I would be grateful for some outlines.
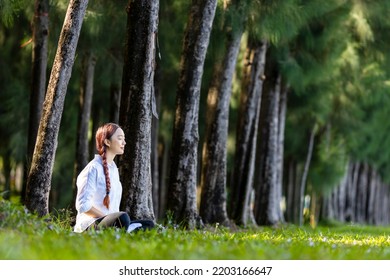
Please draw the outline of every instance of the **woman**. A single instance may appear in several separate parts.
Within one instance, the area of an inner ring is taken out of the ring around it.
[[[119,210],[122,192],[122,186],[119,177],[118,169],[114,161],[115,156],[123,154],[126,143],[124,132],[117,124],[111,123],[107,123],[98,128],[96,135],[96,148],[98,153],[79,174],[76,183],[78,190],[76,200],[76,211],[77,209],[76,223],[74,229],[75,232],[82,232],[91,228],[98,229],[111,226],[125,229],[128,232],[142,228],[152,228],[154,225],[153,221],[143,220],[131,221],[127,213]]]

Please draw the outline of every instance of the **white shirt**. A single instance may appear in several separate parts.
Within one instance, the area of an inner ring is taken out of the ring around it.
[[[95,155],[94,159],[88,163],[86,167],[81,171],[77,178],[76,184],[78,188],[75,206],[77,211],[76,222],[74,229],[75,232],[82,232],[96,220],[98,219],[90,216],[85,213],[93,207],[94,207],[101,211],[105,215],[119,211],[122,192],[122,186],[119,177],[118,169],[114,161],[108,165],[111,187],[109,196],[110,198],[109,210],[103,204],[103,200],[106,194],[106,183],[103,166],[103,162],[100,155]]]

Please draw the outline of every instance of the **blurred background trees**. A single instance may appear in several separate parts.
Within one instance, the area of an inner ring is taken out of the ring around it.
[[[190,89],[179,88],[179,79],[193,80],[191,71],[182,72],[181,58],[192,46],[183,44],[191,5],[200,5],[201,1],[166,0],[159,3],[158,31],[155,35],[154,85],[153,90],[156,117],[151,134],[151,177],[154,215],[159,221],[172,216],[184,224],[188,217],[167,203],[172,182],[172,156],[186,156],[172,145],[177,109],[176,99],[178,94],[189,103],[188,108],[200,109],[193,121],[198,133],[195,137],[196,167],[194,174],[182,173],[186,180],[180,190],[191,192],[180,196],[180,202],[194,196],[203,223],[275,225],[285,222],[299,224],[310,223],[313,227],[320,220],[332,219],[346,222],[390,224],[389,183],[390,152],[386,150],[390,143],[388,114],[390,110],[389,50],[390,6],[389,1],[347,0],[293,0],[283,1],[253,0],[218,0],[203,66],[198,64],[203,75],[198,79],[199,100],[190,98]],[[95,1],[89,3],[78,43],[75,62],[66,95],[50,189],[50,211],[73,207],[74,178],[85,163],[94,153],[94,134],[99,124],[110,121],[119,122],[120,103],[123,87],[127,29],[127,0],[113,2]],[[0,191],[3,197],[25,203],[24,190],[31,158],[32,108],[39,108],[41,101],[34,101],[33,85],[39,82],[33,69],[38,19],[47,19],[47,78],[51,70],[68,1],[52,1],[0,0]],[[90,112],[81,111],[86,94],[90,94]],[[262,46],[264,61],[253,61]],[[129,40],[142,40],[144,34],[135,32]],[[36,3],[49,6],[37,12]],[[256,95],[251,100],[250,89]],[[260,67],[255,75],[253,67]],[[128,64],[133,68],[141,65]]]

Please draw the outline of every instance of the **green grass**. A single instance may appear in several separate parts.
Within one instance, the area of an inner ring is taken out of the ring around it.
[[[74,233],[68,223],[70,219],[65,212],[49,218],[39,218],[29,213],[22,207],[0,199],[0,259],[37,260],[157,260],[224,260],[247,259],[258,260],[262,259],[275,260],[379,260],[390,259],[390,227],[373,227],[353,225],[320,226],[315,229],[308,227],[299,227],[288,225],[277,228],[263,227],[231,231],[225,228],[215,227],[202,230],[188,230],[176,229],[169,226],[164,230],[159,229],[129,234],[113,229],[109,229],[102,231],[92,231],[80,234]]]

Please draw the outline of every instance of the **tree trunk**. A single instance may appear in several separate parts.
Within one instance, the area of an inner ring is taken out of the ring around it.
[[[377,192],[378,179],[378,175],[372,167],[371,168],[371,173],[369,185],[369,190],[367,208],[367,223],[371,225],[375,225],[375,212],[374,212],[376,192]]]
[[[208,224],[215,223],[219,223],[225,226],[229,226],[230,224],[227,213],[226,202],[226,178],[227,144],[229,113],[229,108],[231,93],[232,82],[241,41],[243,29],[241,28],[234,33],[227,34],[227,41],[225,55],[221,64],[217,63],[212,83],[208,93],[208,101],[206,125],[206,134],[203,149],[201,184],[201,195],[200,212],[203,222]]]
[[[95,70],[96,58],[93,54],[88,52],[84,56],[82,61],[81,74],[80,96],[79,101],[78,126],[77,130],[76,149],[76,153],[74,167],[74,174],[72,187],[73,189],[73,193],[72,208],[74,207],[77,193],[76,181],[77,177],[87,164],[90,160],[89,147],[89,141],[88,137],[89,131],[89,127],[91,116],[92,101],[93,95],[94,72]]]
[[[287,95],[290,88],[282,82],[280,94],[278,118],[279,122],[278,121],[277,157],[276,161],[277,167],[277,171],[276,169],[277,175],[276,183],[277,189],[277,198],[280,202],[282,200],[283,192],[284,159],[284,144],[285,126],[287,106]],[[285,222],[284,214],[281,207],[278,207],[279,217],[278,219],[282,222]]]
[[[118,125],[119,121],[120,103],[121,96],[121,92],[120,87],[113,83],[110,88],[110,118],[109,116],[110,122],[117,123]]]
[[[152,191],[153,205],[154,213],[156,218],[160,216],[159,209],[160,199],[159,192],[160,194],[159,165],[159,121],[157,118],[153,118],[152,122],[151,149],[151,165],[152,187]],[[159,89],[160,77],[159,65],[157,62],[154,80],[154,88],[156,104],[156,113],[160,112],[161,98],[161,93]]]
[[[91,112],[92,116],[92,123],[90,132],[92,136],[93,135],[94,135],[101,124],[101,123],[100,119],[102,114],[102,110],[101,105],[96,102],[93,102],[92,104],[92,108]],[[91,137],[90,139],[89,148],[89,154],[91,157],[95,154],[97,153],[96,146],[96,141],[95,137]]]
[[[356,174],[355,170],[357,165],[351,162],[350,162],[348,166],[347,173],[346,195],[345,207],[344,212],[344,220],[348,222],[354,221],[354,217],[355,217],[353,209],[355,208],[355,205],[356,201],[355,196],[356,192],[354,187],[356,179]]]
[[[58,135],[68,83],[70,78],[75,56],[76,49],[81,28],[86,9],[88,4],[88,0],[71,0],[69,4],[61,33],[49,83],[48,88],[43,106],[43,114],[40,123],[32,163],[27,182],[26,203],[27,208],[32,212],[36,212],[41,216],[48,214],[49,210],[48,204],[52,173],[57,145]]]
[[[356,222],[360,224],[364,224],[365,222],[366,197],[367,192],[368,190],[367,186],[368,182],[368,167],[367,163],[363,163],[360,169],[359,170],[359,174],[358,181],[356,187],[357,192],[356,203],[355,214],[356,212]]]
[[[312,156],[314,144],[314,140],[316,128],[316,124],[312,130],[310,134],[308,149],[307,157],[305,163],[300,186],[300,194],[299,215],[299,225],[302,226],[304,222],[303,219],[303,212],[304,202],[305,190],[310,164]]]
[[[329,204],[333,201],[332,208],[326,209],[328,211],[324,215],[325,218],[331,218],[343,222],[353,222],[361,224],[382,225],[389,225],[389,197],[388,186],[383,184],[380,177],[376,171],[366,163],[350,163],[346,175],[340,183],[332,192],[332,196],[326,198],[327,204]],[[353,196],[356,201],[351,209],[351,205],[349,201]],[[345,207],[341,203],[339,203],[346,200]],[[331,215],[333,210],[336,215]]]
[[[217,0],[193,0],[191,7],[183,44],[183,51],[181,59],[181,71],[179,77],[176,100],[176,111],[173,131],[171,160],[170,179],[168,187],[168,210],[172,212],[174,221],[182,223],[184,227],[193,228],[202,226],[202,222],[198,214],[196,198],[197,192],[197,172],[198,150],[199,135],[198,130],[198,122],[200,90],[203,73],[203,68],[216,8],[217,4]]]
[[[4,199],[9,200],[11,197],[11,169],[12,171],[11,162],[11,152],[10,150],[6,150],[3,159],[3,168],[5,180],[4,185],[4,194],[2,195]]]
[[[277,161],[278,159],[278,138],[279,116],[279,108],[281,85],[281,77],[278,71],[277,61],[273,58],[273,48],[269,48],[267,52],[265,72],[266,79],[263,85],[263,98],[261,108],[258,143],[257,161],[256,168],[257,167],[255,183],[256,194],[255,207],[255,212],[256,222],[260,225],[275,225],[280,223],[280,200],[281,198],[277,183],[278,171]]]
[[[151,154],[152,103],[154,92],[153,88],[154,78],[156,33],[158,28],[158,22],[159,0],[152,1],[144,0],[135,1],[131,0],[128,3],[128,15],[126,43],[121,102],[120,113],[120,121],[126,136],[127,145],[124,153],[120,160],[120,170],[123,187],[122,206],[129,214],[131,219],[155,219],[152,202]]]
[[[21,196],[22,203],[25,203],[25,199],[27,179],[34,151],[40,120],[42,114],[42,110],[45,94],[47,73],[46,75],[47,66],[49,25],[49,0],[35,0],[33,26],[33,41],[32,64],[32,83],[30,101],[29,123],[27,145],[27,155],[25,158],[23,184]]]
[[[159,178],[159,191],[158,193],[159,199],[158,218],[162,220],[163,220],[166,214],[167,204],[167,181],[166,176],[168,173],[169,163],[168,165],[169,155],[169,150],[166,143],[164,138],[160,137],[159,141],[158,156]]]
[[[246,225],[248,218],[248,211],[250,194],[253,187],[253,178],[256,148],[257,129],[260,111],[262,87],[262,82],[264,74],[265,59],[267,46],[267,42],[254,42],[250,40],[248,46],[244,74],[243,88],[241,94],[238,126],[237,127],[236,146],[232,186],[229,205],[229,213],[232,220],[239,225]]]
[[[286,164],[287,168],[288,168],[287,173],[286,194],[286,210],[285,217],[287,222],[298,224],[297,206],[298,204],[296,198],[295,200],[297,187],[296,180],[297,176],[296,171],[296,163],[293,159],[288,159]]]

